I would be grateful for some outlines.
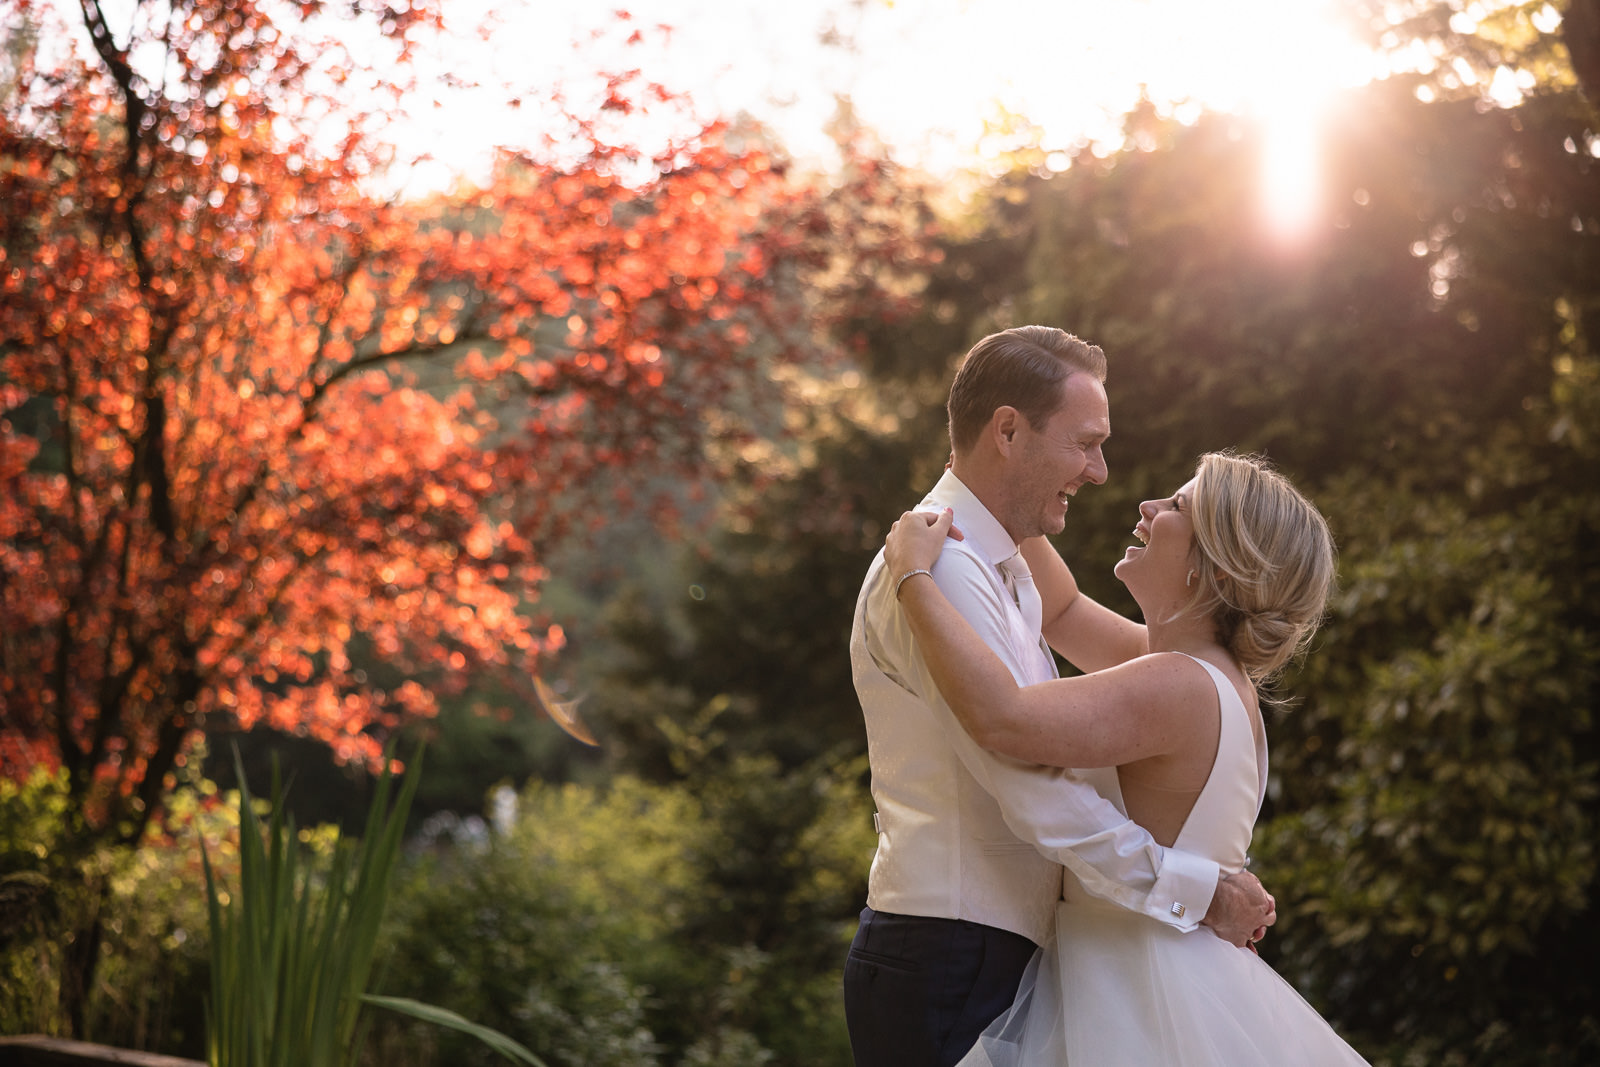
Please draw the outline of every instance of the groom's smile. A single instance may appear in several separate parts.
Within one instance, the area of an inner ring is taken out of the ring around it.
[[[1088,374],[1074,373],[1062,383],[1062,401],[1053,414],[1037,429],[1022,418],[1016,437],[1010,475],[1010,514],[1002,521],[1018,543],[1032,536],[1062,532],[1072,496],[1085,484],[1103,484],[1108,472],[1102,448],[1110,433],[1109,410],[1103,385]]]

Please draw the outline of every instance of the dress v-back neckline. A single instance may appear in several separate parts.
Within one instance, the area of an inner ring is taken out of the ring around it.
[[[1228,870],[1242,868],[1254,823],[1264,797],[1268,766],[1263,725],[1249,711],[1234,684],[1220,668],[1201,657],[1180,653],[1201,665],[1211,678],[1218,695],[1219,729],[1217,750],[1211,771],[1174,841],[1174,847],[1208,856]]]

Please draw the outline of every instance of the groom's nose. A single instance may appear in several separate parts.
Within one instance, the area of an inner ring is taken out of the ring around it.
[[[1102,448],[1097,445],[1088,453],[1084,474],[1086,480],[1097,485],[1104,484],[1108,474],[1108,466]]]

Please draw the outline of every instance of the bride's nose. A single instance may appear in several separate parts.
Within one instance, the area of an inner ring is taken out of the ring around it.
[[[1142,518],[1149,520],[1153,520],[1158,507],[1158,501],[1147,500],[1140,503],[1139,510]]]

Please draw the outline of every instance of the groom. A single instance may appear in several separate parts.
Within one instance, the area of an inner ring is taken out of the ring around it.
[[[1215,862],[1162,846],[1071,772],[1022,763],[982,750],[961,728],[926,669],[896,599],[899,575],[886,574],[881,551],[869,570],[858,600],[851,642],[852,670],[866,722],[879,843],[869,877],[868,903],[846,962],[844,982],[848,1026],[856,1067],[941,1067],[957,1062],[991,1021],[1009,1006],[1034,949],[1051,937],[1065,866],[1092,892],[1185,931],[1203,923],[1237,946],[1275,919],[1271,899],[1249,873],[1223,876]],[[1110,432],[1103,351],[1059,329],[1028,325],[988,336],[970,350],[951,387],[948,408],[954,462],[920,506],[952,509],[966,540],[949,542],[933,574],[941,589],[1024,686],[1056,677],[1055,661],[1041,639],[1039,599],[1016,546],[1031,537],[1062,532],[1069,500],[1085,483],[1102,484],[1107,472],[1102,447]],[[1080,594],[1072,612],[1109,611]]]

